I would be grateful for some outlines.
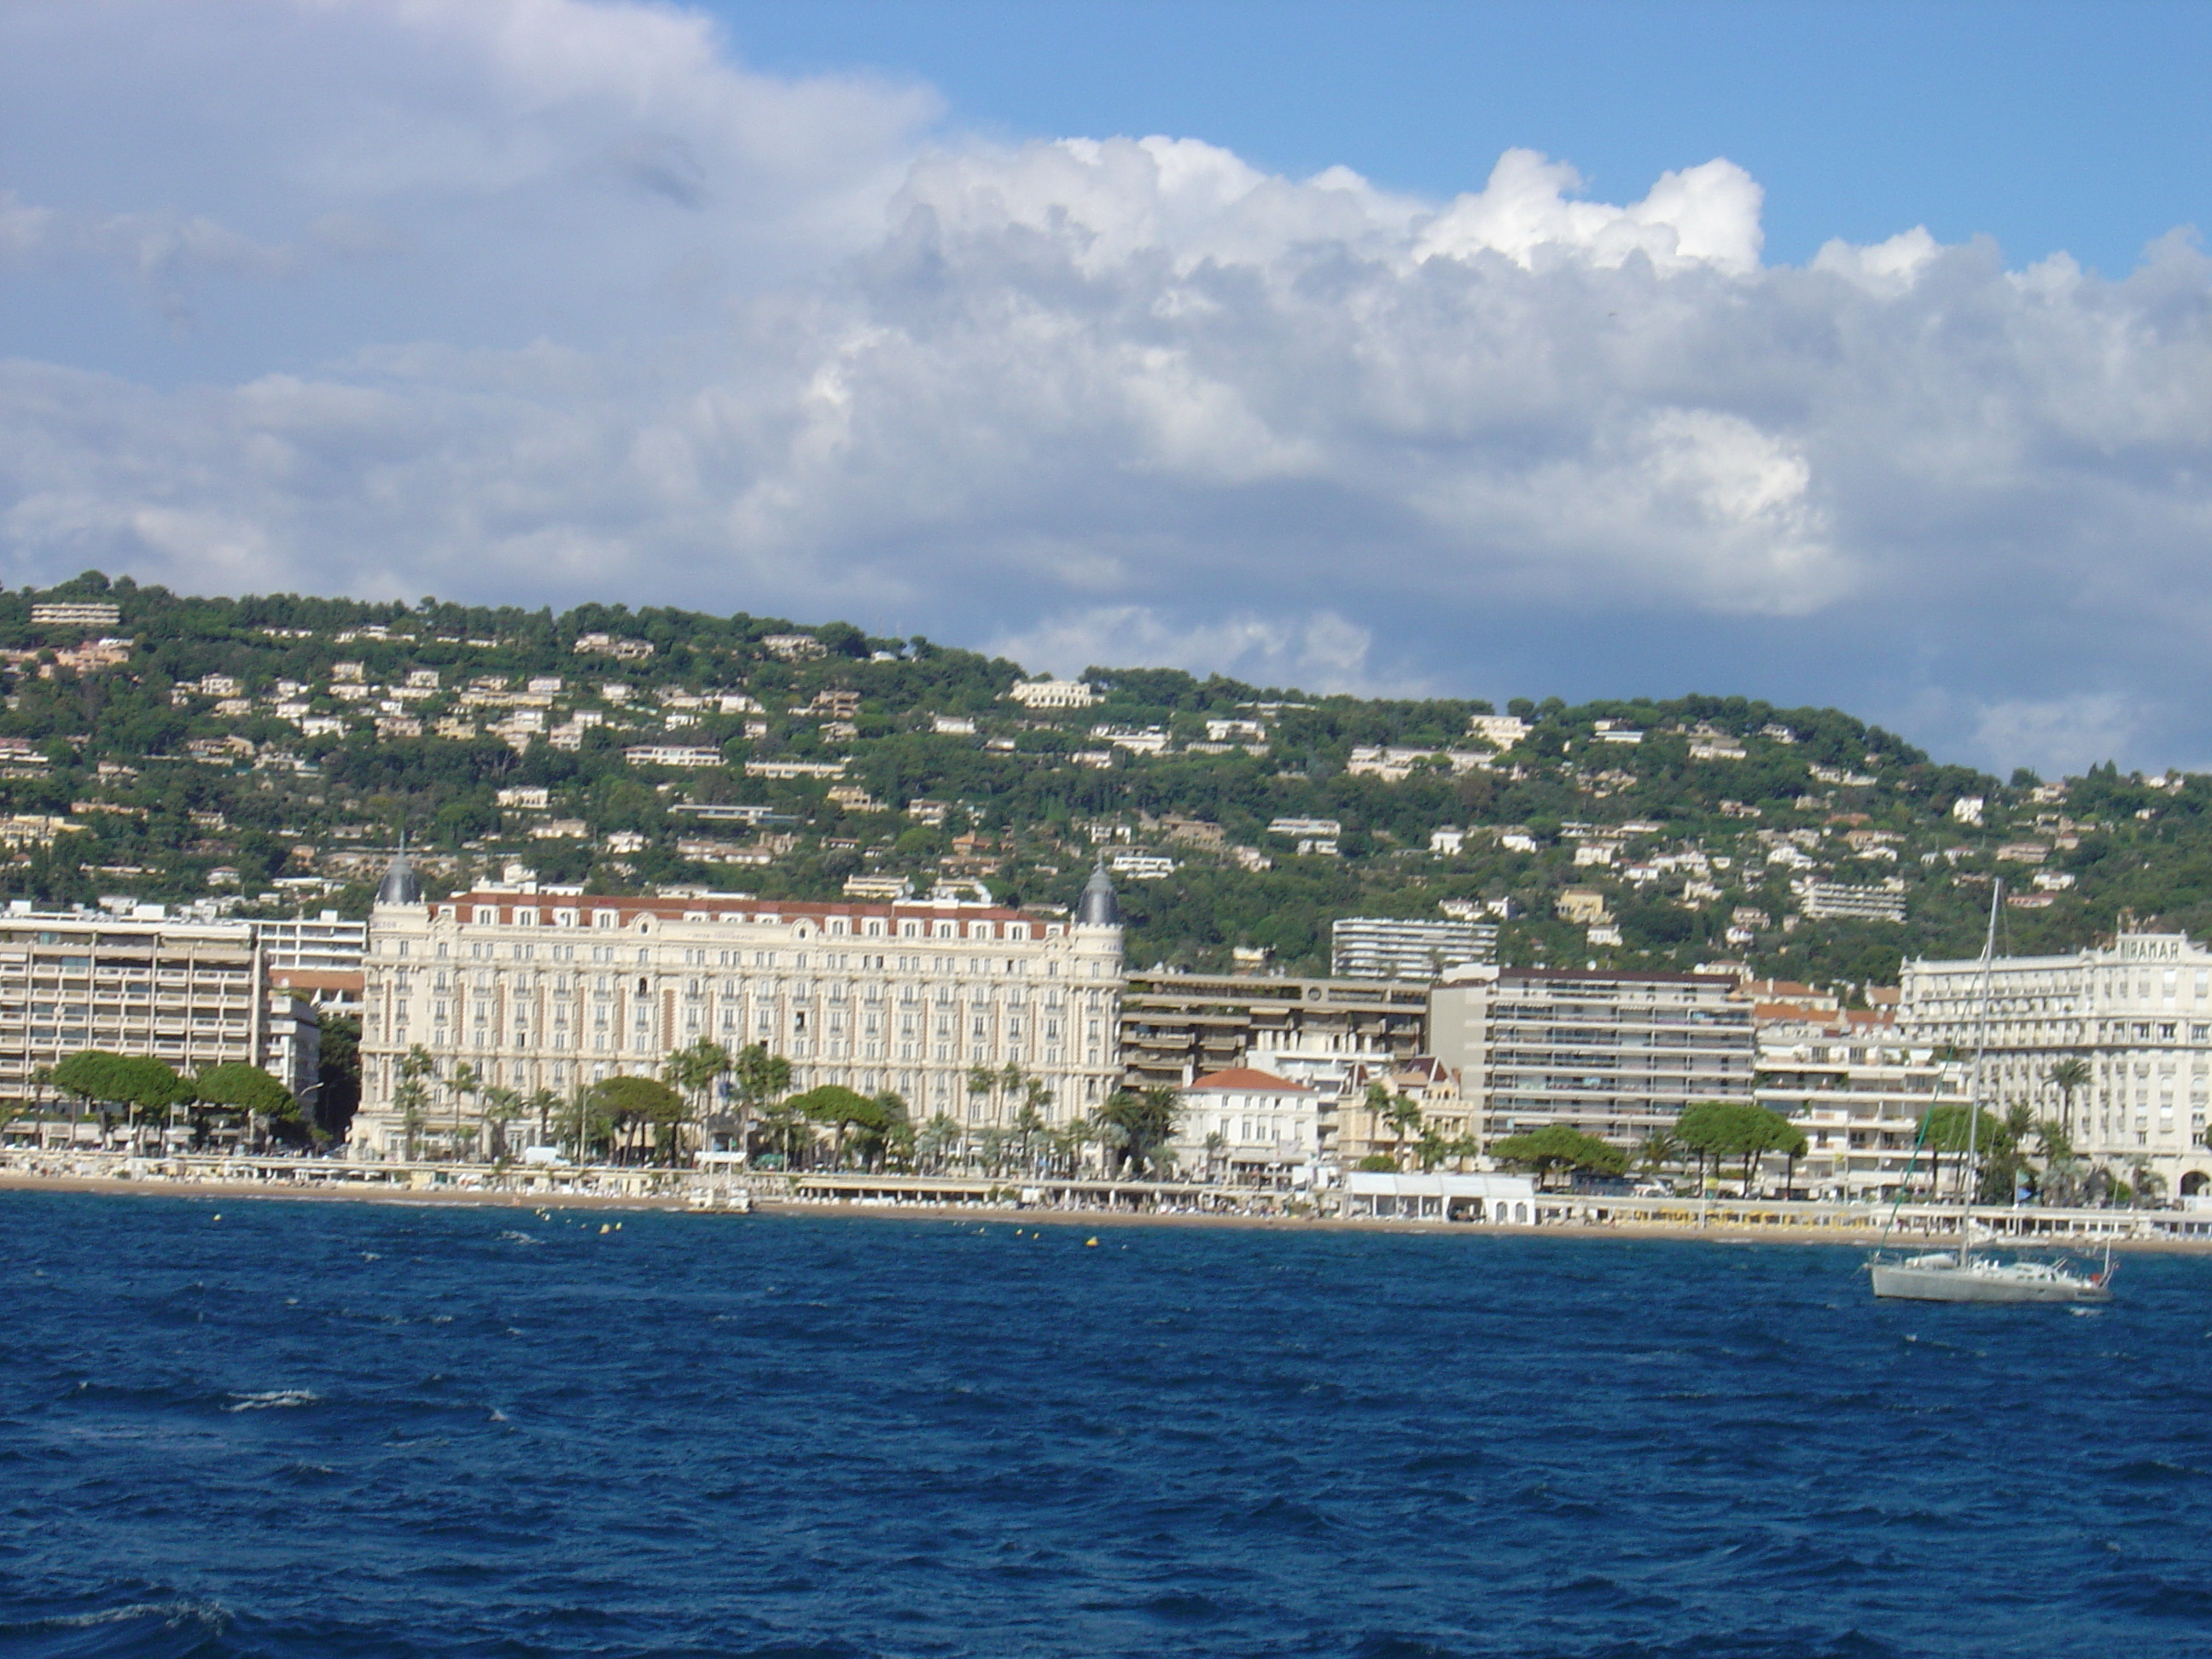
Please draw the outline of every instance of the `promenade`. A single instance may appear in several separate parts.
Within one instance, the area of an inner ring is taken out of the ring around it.
[[[955,1216],[995,1212],[1081,1224],[1127,1222],[1430,1232],[1680,1237],[1870,1247],[1887,1237],[1899,1247],[1955,1245],[1958,1211],[1927,1206],[1890,1206],[1796,1201],[1540,1194],[1529,1224],[1508,1224],[1409,1215],[1373,1217],[1348,1213],[1336,1192],[1308,1198],[1264,1189],[1173,1182],[848,1172],[708,1171],[626,1167],[356,1163],[325,1158],[185,1156],[154,1159],[102,1152],[0,1152],[0,1189],[507,1206],[648,1208],[708,1213],[739,1211]],[[1978,1230],[2007,1243],[2093,1249],[2212,1251],[2212,1211],[1982,1207],[1972,1212]]]

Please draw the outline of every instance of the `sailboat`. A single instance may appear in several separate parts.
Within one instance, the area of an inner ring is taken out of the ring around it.
[[[1893,1258],[1878,1250],[1869,1264],[1874,1295],[1880,1298],[1954,1303],[2030,1304],[2093,1304],[2111,1301],[2112,1267],[2108,1244],[2101,1272],[2088,1273],[2072,1262],[2001,1259],[1975,1253],[1972,1204],[1979,1182],[1981,1096],[1996,930],[2004,889],[2000,878],[1995,883],[1982,960],[1974,1054],[1968,1097],[1968,1130],[1958,1249]],[[1890,1225],[1894,1225],[1898,1205],[1893,1204]]]

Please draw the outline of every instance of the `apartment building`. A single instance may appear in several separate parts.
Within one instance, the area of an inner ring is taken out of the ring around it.
[[[33,603],[30,619],[33,626],[71,627],[90,629],[111,629],[120,624],[120,607],[118,603],[101,601],[58,602]]]
[[[1852,1201],[1891,1200],[1905,1183],[1922,1121],[1935,1105],[1964,1102],[1967,1090],[1967,1066],[1957,1059],[1939,1059],[1932,1043],[1905,1042],[1887,1013],[1791,1004],[1756,1005],[1757,1102],[1790,1119],[1807,1136],[1808,1148],[1795,1170],[1795,1188],[1810,1198]],[[1929,1166],[1923,1157],[1911,1184],[1923,1193],[1929,1185]]]
[[[1422,920],[1350,917],[1334,920],[1331,930],[1331,969],[1335,978],[1434,981],[1451,968],[1494,962],[1498,930],[1494,923],[1454,920]]]
[[[1160,971],[1130,975],[1122,994],[1120,1030],[1120,1067],[1129,1087],[1187,1085],[1203,1075],[1248,1066],[1334,1091],[1356,1064],[1407,1059],[1421,1051],[1427,994],[1420,985],[1385,981],[1185,974]]]
[[[343,919],[337,910],[325,909],[317,916],[251,921],[264,963],[269,971],[361,972],[366,950],[368,922]]]
[[[1730,1000],[1736,981],[1719,975],[1509,968],[1469,972],[1430,990],[1430,1048],[1438,1060],[1460,1074],[1462,1091],[1474,1104],[1484,1140],[1560,1122],[1627,1148],[1655,1129],[1670,1128],[1686,1105],[1705,1099],[1750,1100],[1756,1048],[1750,1006]]]
[[[2145,1163],[2162,1178],[2169,1193],[2194,1196],[2212,1189],[2212,1149],[2207,1146],[2208,1104],[2212,1103],[2212,951],[2182,933],[2121,933],[2110,944],[2066,955],[1996,958],[1990,965],[1981,1104],[1998,1114],[2017,1101],[2064,1126],[2078,1152],[2124,1170]],[[1905,1039],[1972,1056],[1980,1030],[1982,965],[1977,959],[1908,962],[1903,970],[1899,1029]],[[2069,1092],[2052,1078],[2060,1061],[2077,1058],[2087,1063],[2090,1080]]]
[[[252,923],[37,912],[19,902],[0,915],[0,1099],[27,1100],[40,1093],[31,1073],[85,1048],[153,1056],[186,1073],[234,1061],[263,1066],[296,1095],[308,1097],[317,1075],[316,1014],[307,1001],[270,987]]]
[[[826,1084],[901,1094],[915,1120],[947,1113],[970,1127],[1009,1125],[1023,1103],[1020,1091],[969,1091],[971,1070],[1018,1066],[1052,1091],[1043,1115],[1055,1124],[1085,1115],[1115,1087],[1122,937],[1117,903],[1105,872],[1095,872],[1073,921],[975,902],[795,902],[722,895],[617,898],[527,884],[483,888],[433,906],[403,859],[388,872],[372,915],[363,1033],[363,1106],[351,1142],[357,1157],[398,1157],[407,1137],[394,1102],[400,1058],[419,1045],[446,1079],[465,1060],[487,1086],[565,1094],[618,1073],[658,1074],[668,1053],[708,1038],[731,1050],[757,1042],[791,1060],[796,1091]],[[440,1112],[478,1112],[481,1097],[459,1103],[441,1098]]]

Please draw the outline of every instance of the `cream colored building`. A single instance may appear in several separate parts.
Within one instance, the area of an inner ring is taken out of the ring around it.
[[[2207,1146],[2208,1103],[2212,1102],[2212,951],[2180,933],[2122,933],[2110,945],[2063,956],[1997,958],[1991,965],[1982,1104],[1997,1115],[2016,1100],[2065,1125],[2077,1152],[2124,1171],[2140,1161],[2158,1172],[2171,1194],[2194,1196],[2212,1189],[2212,1149]],[[1966,960],[1907,962],[1903,969],[1899,1029],[1907,1040],[1973,1053],[1980,1003],[1981,963]],[[2068,1097],[2051,1079],[2058,1062],[2075,1055],[2088,1063],[2091,1080]]]
[[[1910,1176],[1912,1193],[1924,1194],[1931,1184],[1931,1161],[1923,1155],[1912,1168],[1921,1122],[1936,1105],[1962,1103],[1967,1092],[1966,1064],[1954,1059],[1939,1059],[1931,1042],[1907,1042],[1881,1014],[1788,1004],[1759,1004],[1753,1013],[1758,1043],[1756,1102],[1790,1119],[1807,1138],[1807,1152],[1797,1160],[1792,1185],[1807,1197],[1856,1201],[1891,1200]],[[1794,1175],[1779,1158],[1769,1158],[1762,1173],[1775,1190]]]
[[[1073,921],[975,902],[794,902],[735,896],[610,897],[525,885],[486,888],[426,904],[410,869],[396,860],[373,910],[364,995],[362,1108],[352,1135],[357,1157],[400,1156],[405,1133],[393,1103],[401,1057],[419,1044],[447,1079],[465,1060],[488,1085],[564,1095],[618,1073],[657,1075],[669,1053],[708,1038],[732,1052],[756,1042],[791,1060],[795,1092],[827,1084],[902,1095],[915,1121],[948,1113],[970,1128],[1010,1125],[1022,1104],[1019,1091],[969,1091],[972,1068],[1018,1066],[1052,1091],[1044,1115],[1054,1124],[1088,1114],[1116,1085],[1122,930],[1110,883],[1096,872]],[[435,1089],[430,1122],[450,1121],[457,1103]]]
[[[263,1066],[295,1094],[304,1094],[317,1079],[316,1014],[304,1000],[270,987],[264,953],[252,922],[185,921],[148,913],[123,917],[76,912],[37,912],[22,904],[0,915],[0,1099],[27,1100],[40,1093],[30,1074],[86,1048],[156,1058],[186,1073],[234,1061]]]

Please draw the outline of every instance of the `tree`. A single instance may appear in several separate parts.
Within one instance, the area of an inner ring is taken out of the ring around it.
[[[741,1153],[749,1155],[751,1118],[763,1113],[789,1092],[793,1072],[788,1059],[771,1053],[764,1045],[756,1043],[744,1048],[732,1058],[732,1073],[740,1108],[738,1148]]]
[[[663,1078],[692,1101],[696,1115],[703,1116],[716,1085],[732,1073],[736,1061],[725,1048],[702,1036],[686,1047],[670,1053],[664,1065]]]
[[[1923,1118],[1921,1144],[1930,1155],[1931,1190],[1941,1194],[1941,1158],[1947,1153],[1965,1157],[1971,1139],[1978,1156],[1986,1157],[1998,1146],[2003,1134],[2002,1124],[1986,1110],[1971,1110],[1966,1103],[1961,1103],[1935,1105]],[[1972,1194],[1975,1201],[1984,1201],[1982,1192]]]
[[[656,1079],[619,1074],[591,1085],[592,1103],[605,1115],[617,1134],[634,1134],[643,1128],[653,1131],[658,1150],[673,1162],[673,1134],[684,1118],[685,1103],[675,1091]]]
[[[46,1076],[52,1085],[86,1104],[100,1109],[103,1140],[108,1133],[111,1108],[124,1108],[128,1134],[135,1146],[138,1115],[166,1113],[169,1108],[191,1097],[191,1091],[173,1068],[153,1057],[122,1055],[100,1050],[85,1050],[64,1058]]]
[[[1711,1158],[1717,1167],[1733,1157],[1742,1158],[1741,1188],[1744,1196],[1751,1197],[1753,1170],[1759,1160],[1770,1152],[1782,1152],[1788,1161],[1785,1185],[1794,1179],[1794,1164],[1807,1148],[1804,1133],[1785,1116],[1753,1103],[1737,1101],[1706,1101],[1686,1107],[1677,1120],[1674,1138],[1700,1156],[1700,1187],[1704,1186],[1704,1159]]]
[[[506,1086],[492,1086],[483,1091],[483,1118],[489,1132],[489,1154],[494,1162],[504,1162],[510,1156],[507,1127],[522,1115],[525,1109],[524,1098],[519,1091]]]
[[[455,1066],[447,1079],[447,1088],[453,1101],[453,1125],[448,1147],[448,1156],[459,1159],[463,1131],[461,1104],[464,1097],[478,1097],[486,1085],[483,1075],[472,1063],[464,1061]]]
[[[1530,1168],[1541,1183],[1557,1169],[1566,1168],[1612,1176],[1621,1175],[1626,1169],[1626,1154],[1602,1139],[1562,1124],[1552,1124],[1533,1132],[1508,1136],[1492,1144],[1491,1154],[1502,1161]]]
[[[933,1170],[941,1168],[948,1153],[959,1142],[962,1132],[958,1121],[950,1115],[940,1111],[925,1123],[916,1136],[915,1151],[917,1159],[926,1170]]]
[[[203,1103],[244,1113],[252,1125],[292,1119],[298,1114],[294,1096],[263,1068],[242,1062],[229,1062],[207,1068],[194,1078],[191,1086],[192,1096]]]
[[[407,1159],[411,1163],[418,1156],[418,1140],[424,1126],[430,1099],[428,1084],[436,1077],[435,1060],[421,1044],[415,1044],[399,1061],[397,1069],[398,1079],[392,1102],[401,1118]]]
[[[2070,1133],[2074,1121],[2073,1103],[2075,1093],[2088,1085],[2093,1079],[2092,1066],[2085,1057],[2076,1054],[2064,1057],[2054,1065],[2048,1075],[2049,1081],[2060,1093],[2062,1109],[2061,1121]]]
[[[1115,1152],[1115,1170],[1127,1170],[1138,1179],[1148,1170],[1164,1162],[1160,1154],[1172,1136],[1182,1109],[1179,1091],[1161,1085],[1137,1091],[1117,1089],[1095,1113],[1103,1139]]]

